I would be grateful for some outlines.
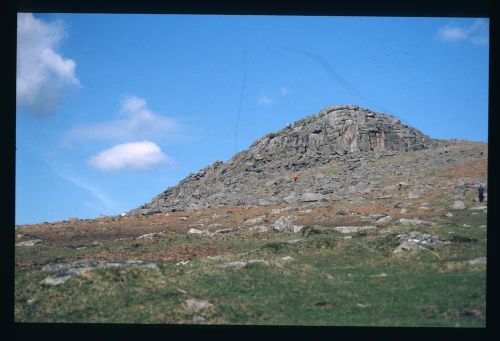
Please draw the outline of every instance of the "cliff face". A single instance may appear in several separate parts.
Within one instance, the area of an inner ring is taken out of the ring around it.
[[[218,161],[187,177],[177,185],[168,189],[156,197],[151,202],[131,211],[130,214],[143,214],[231,205],[264,205],[295,202],[302,202],[338,199],[346,192],[346,182],[357,177],[361,166],[383,157],[403,152],[417,151],[433,147],[438,143],[414,128],[404,125],[400,121],[389,115],[374,112],[357,106],[348,105],[328,107],[315,115],[309,116],[281,130],[268,134],[254,142],[248,150],[236,154],[226,163]]]

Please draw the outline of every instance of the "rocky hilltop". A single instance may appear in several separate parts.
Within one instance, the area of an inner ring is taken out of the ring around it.
[[[443,147],[444,142],[432,139],[416,129],[402,123],[397,119],[389,115],[372,111],[354,105],[329,106],[317,114],[306,117],[278,131],[270,133],[257,140],[246,150],[236,154],[227,162],[218,161],[193,174],[189,175],[177,185],[166,190],[154,198],[151,202],[129,212],[131,214],[149,214],[226,206],[263,206],[281,204],[290,204],[339,200],[359,194],[380,190],[383,183],[389,177],[405,176],[411,181],[410,172],[412,165],[405,167],[404,162],[395,164],[390,162],[385,169],[381,159],[411,152],[416,152]],[[436,164],[445,162],[438,153],[432,162]]]

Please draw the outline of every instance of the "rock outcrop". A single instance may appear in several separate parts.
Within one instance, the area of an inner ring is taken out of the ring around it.
[[[364,185],[357,177],[357,170],[371,160],[403,152],[423,150],[432,147],[437,142],[416,129],[403,124],[394,117],[352,105],[327,107],[318,114],[306,117],[283,129],[266,135],[253,143],[249,149],[236,154],[227,162],[218,161],[193,174],[189,175],[177,185],[168,189],[154,198],[151,202],[131,211],[130,214],[148,214],[171,211],[190,210],[219,206],[254,205],[264,206],[282,203],[300,203],[339,200],[349,186]],[[338,179],[329,172],[310,172],[321,169],[341,172],[337,175],[348,173],[353,175],[350,183],[339,186]],[[364,190],[370,192],[370,188],[365,186]]]

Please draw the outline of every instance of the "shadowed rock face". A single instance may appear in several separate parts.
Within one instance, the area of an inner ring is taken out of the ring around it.
[[[248,150],[238,153],[225,163],[218,161],[187,177],[177,185],[168,189],[156,197],[151,202],[131,211],[131,214],[144,214],[180,210],[191,210],[209,207],[232,205],[265,205],[295,202],[306,202],[319,191],[326,201],[336,197],[337,189],[331,182],[331,178],[323,178],[319,175],[314,179],[316,191],[312,190],[302,193],[290,178],[295,174],[320,167],[335,165],[346,165],[351,172],[371,158],[377,158],[402,152],[427,149],[436,142],[414,128],[404,125],[394,117],[352,105],[327,107],[315,115],[309,116],[281,130],[268,134],[254,142]],[[300,184],[306,184],[301,178]],[[326,186],[317,186],[323,182]]]

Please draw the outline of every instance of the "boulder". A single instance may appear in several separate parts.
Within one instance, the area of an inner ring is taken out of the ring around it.
[[[259,226],[254,226],[249,228],[248,230],[254,232],[265,232],[269,231],[270,228],[264,225],[257,225]]]
[[[273,229],[278,232],[294,233],[298,233],[302,230],[303,226],[294,225],[293,222],[298,218],[287,216],[288,217],[282,216],[276,220],[272,226]]]
[[[298,197],[295,192],[292,192],[291,194],[286,197],[283,198],[284,201],[289,204],[297,203],[298,199]]]
[[[485,257],[480,257],[475,259],[466,261],[465,263],[469,265],[486,265],[487,261],[487,258]]]
[[[29,247],[37,245],[43,242],[39,239],[31,239],[33,240],[29,240],[22,242],[17,243],[16,246],[27,246]]]
[[[397,247],[397,248],[392,252],[396,254],[404,252],[414,252],[425,249],[424,247],[416,243],[411,241],[406,241],[408,242],[404,242]]]
[[[308,192],[302,194],[301,199],[302,202],[315,202],[320,201],[325,199],[325,196],[321,194],[317,193],[312,193]]]
[[[435,226],[436,224],[437,223],[426,221],[420,220],[416,218],[412,219],[403,218],[399,219],[399,224],[403,225],[404,226]]]
[[[142,235],[136,238],[138,240],[152,240],[155,238],[164,236],[167,233],[164,231],[160,231],[162,232],[155,232]]]
[[[462,201],[458,200],[456,201],[452,204],[450,208],[454,210],[462,210],[466,208],[465,204]]]
[[[185,301],[186,307],[187,309],[193,312],[197,312],[204,309],[208,309],[213,308],[213,304],[206,300],[192,299],[188,299]]]
[[[414,192],[410,192],[408,195],[408,198],[411,199],[416,199],[420,198],[421,194],[421,192],[415,191]]]
[[[263,222],[264,222],[265,217],[264,215],[262,216],[257,216],[259,217],[249,219],[244,221],[243,223],[246,225],[254,225],[259,224]]]
[[[333,228],[337,231],[343,233],[353,233],[365,230],[371,230],[376,229],[376,226],[341,226]]]
[[[187,233],[189,234],[193,234],[204,235],[209,234],[209,231],[207,230],[199,230],[194,228],[190,228]]]
[[[381,225],[385,225],[392,221],[392,217],[389,215],[384,217],[383,217],[377,220],[376,223]]]

